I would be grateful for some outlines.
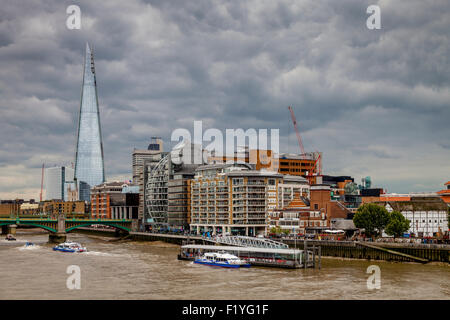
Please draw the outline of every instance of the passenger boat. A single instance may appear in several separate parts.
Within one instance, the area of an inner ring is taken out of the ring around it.
[[[5,240],[11,241],[15,241],[16,239],[10,234],[8,234],[5,238]]]
[[[250,267],[250,264],[246,261],[241,259],[234,255],[225,253],[213,252],[208,252],[199,258],[194,260],[194,263],[212,266],[224,267],[229,268]]]
[[[71,242],[66,242],[58,245],[53,248],[54,251],[71,252],[83,252],[87,251],[85,247],[82,247],[79,243]]]

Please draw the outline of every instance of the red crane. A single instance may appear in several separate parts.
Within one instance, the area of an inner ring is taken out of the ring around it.
[[[40,198],[40,202],[42,202],[43,189],[44,177],[44,168],[45,164],[43,163],[42,167],[41,180]]]
[[[308,172],[307,177],[310,183],[311,184],[313,180],[313,176],[316,175],[321,175],[322,168],[321,163],[321,155],[322,154],[318,153],[318,156],[314,163],[312,170]],[[291,116],[294,126],[296,132],[297,138],[301,152],[301,156],[306,159],[306,153],[304,149],[300,133],[298,129],[297,123],[293,110],[291,106],[288,107],[288,108],[291,114]]]
[[[303,156],[305,155],[305,151],[303,145],[299,130],[298,131],[297,123],[293,110],[291,106],[288,107],[288,108],[291,114],[291,117],[293,122],[297,137],[298,142],[300,147],[302,157]]]

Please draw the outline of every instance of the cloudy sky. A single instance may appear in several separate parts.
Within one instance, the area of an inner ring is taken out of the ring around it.
[[[450,4],[448,0],[320,0],[316,1],[292,0],[217,1],[211,0],[83,1],[39,0],[29,1],[3,0],[0,9],[0,198],[39,198],[41,165],[70,164],[74,158],[85,43],[91,43],[94,51],[105,156],[105,169],[108,180],[131,178],[131,153],[134,148],[146,148],[152,136],[162,136],[168,149],[172,131],[177,128],[193,129],[193,120],[203,120],[203,128],[280,128],[280,151],[295,152],[299,150],[287,105],[293,105],[306,150],[323,152],[324,174],[351,175],[358,181],[365,176],[371,176],[374,184],[391,192],[438,191],[450,177]],[[69,30],[66,26],[66,7],[75,3],[81,7],[81,30]],[[366,27],[367,7],[375,3],[381,7],[381,30],[370,30]]]

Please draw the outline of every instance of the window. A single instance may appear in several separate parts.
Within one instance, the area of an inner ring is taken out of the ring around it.
[[[319,209],[318,204],[314,204],[314,209],[317,210]]]
[[[272,185],[272,186],[276,184],[275,179],[268,179],[268,185]]]

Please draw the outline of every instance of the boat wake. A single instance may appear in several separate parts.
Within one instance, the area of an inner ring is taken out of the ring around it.
[[[101,256],[116,257],[120,257],[123,255],[109,253],[93,251],[87,251],[85,252],[79,253],[84,255]]]
[[[27,250],[28,251],[33,250],[37,250],[41,248],[41,246],[37,245],[25,245],[17,248],[21,251]]]

